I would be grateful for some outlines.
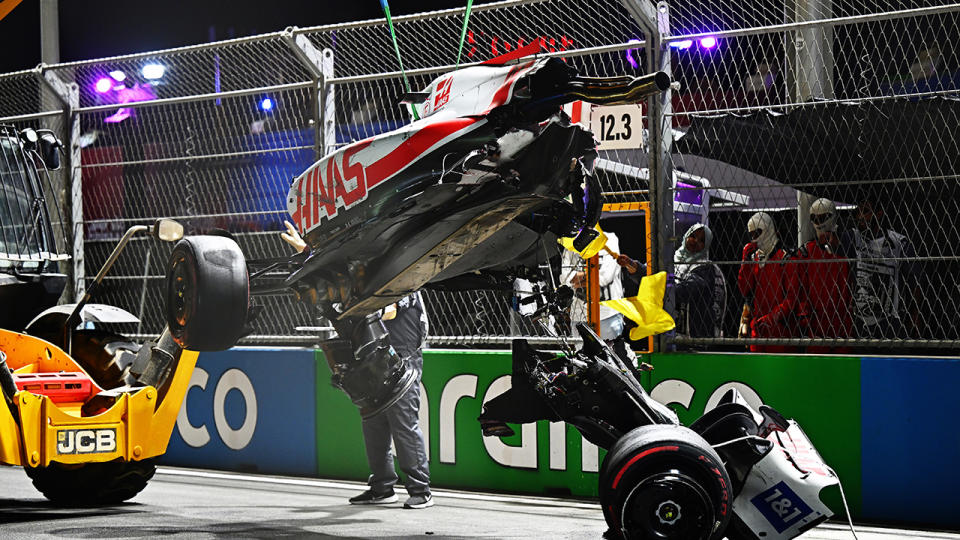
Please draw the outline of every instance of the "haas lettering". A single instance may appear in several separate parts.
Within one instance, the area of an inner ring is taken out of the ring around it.
[[[368,189],[366,171],[362,164],[354,161],[354,156],[368,146],[369,142],[354,145],[319,162],[302,176],[299,181],[295,211],[291,216],[294,220],[303,224],[302,230],[307,231],[317,226],[325,216],[329,220],[336,216],[340,207],[347,209],[366,198]]]

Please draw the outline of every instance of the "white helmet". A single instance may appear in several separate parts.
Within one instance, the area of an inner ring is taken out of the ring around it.
[[[778,240],[778,237],[772,217],[768,214],[764,212],[756,212],[749,220],[747,226],[751,239],[766,256],[770,255]]]
[[[837,228],[836,204],[830,200],[825,198],[819,198],[813,202],[810,208],[810,219],[818,235],[825,232],[835,232]]]

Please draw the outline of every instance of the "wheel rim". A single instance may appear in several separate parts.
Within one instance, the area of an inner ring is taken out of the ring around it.
[[[677,539],[692,540],[708,538],[714,524],[714,513],[708,493],[695,479],[676,469],[651,475],[645,478],[634,487],[625,499],[621,511],[621,521],[626,538],[655,539]]]
[[[181,253],[174,258],[171,267],[168,289],[168,297],[169,323],[172,329],[182,329],[187,326],[195,311],[196,299],[195,274],[185,255]]]

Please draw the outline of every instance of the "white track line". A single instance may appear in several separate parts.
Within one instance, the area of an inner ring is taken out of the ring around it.
[[[313,479],[221,472],[164,467],[158,467],[157,474],[186,477],[233,480],[265,484],[302,486],[338,489],[354,491],[365,484],[358,482],[352,483]],[[528,496],[519,497],[513,496],[484,494],[444,490],[431,489],[432,493],[443,498],[499,502],[522,503],[531,503],[542,506],[548,506],[600,510],[599,504],[594,504],[551,498]]]

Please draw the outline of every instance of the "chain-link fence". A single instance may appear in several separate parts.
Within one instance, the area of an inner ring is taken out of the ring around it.
[[[696,315],[708,307],[691,305],[683,288],[700,273],[697,257],[688,252],[676,272],[685,343],[701,347],[741,347],[741,305],[752,306],[745,337],[779,337],[806,346],[811,338],[875,338],[916,339],[915,345],[947,345],[958,337],[954,314],[960,291],[952,281],[958,236],[954,227],[957,144],[953,134],[960,67],[954,47],[960,4],[921,1],[767,0],[744,6],[706,0],[660,5],[634,0],[512,0],[473,7],[460,66],[470,65],[539,40],[544,54],[561,57],[587,75],[608,76],[668,69],[681,86],[662,107],[636,106],[636,115],[622,110],[567,108],[574,120],[590,124],[603,144],[596,169],[608,204],[650,201],[670,230],[654,248],[654,268],[664,267],[691,223],[707,223],[711,229],[710,254],[727,292],[709,333],[697,329]],[[191,234],[227,229],[251,259],[288,255],[290,250],[279,239],[290,181],[320,157],[340,145],[395,129],[410,120],[396,102],[404,91],[385,20],[374,20],[281,32],[178,49],[63,64],[0,77],[0,123],[53,126],[73,151],[72,168],[59,175],[60,197],[75,223],[74,270],[81,291],[128,226],[162,217],[177,217]],[[428,291],[426,295],[433,344],[505,345],[513,335],[545,337],[549,334],[511,309],[512,290],[482,290],[467,292]],[[119,305],[142,318],[137,333],[154,334],[161,330],[163,273],[170,247],[135,239],[104,282],[100,301]],[[394,18],[400,50],[414,92],[455,66],[464,11],[459,9]],[[288,296],[257,298],[264,308],[247,343],[310,342],[325,325],[312,309]],[[781,264],[769,247],[758,261],[740,265],[749,217],[760,210],[769,213],[790,256]],[[643,261],[648,239],[664,228],[647,229],[635,211],[608,213],[603,226],[619,235],[621,251]],[[821,196],[836,203],[836,248],[816,241],[801,257],[795,249],[815,237],[809,206]],[[753,271],[764,276],[773,269],[791,295],[773,322],[782,335],[751,333],[750,326],[767,329],[764,309],[782,304],[766,285],[740,288]],[[662,129],[647,133],[649,114]],[[659,36],[646,23],[659,15]],[[866,218],[867,201],[876,220]]]
[[[695,2],[672,6],[669,44],[673,52],[673,75],[682,85],[669,118],[677,136],[671,158],[673,168],[707,178],[712,186],[749,196],[748,204],[712,206],[709,216],[712,239],[709,255],[731,284],[730,308],[718,323],[725,339],[693,339],[700,346],[743,346],[736,336],[756,338],[754,351],[880,351],[890,347],[958,347],[957,308],[960,290],[951,278],[957,270],[956,188],[960,150],[955,128],[960,110],[960,59],[953,44],[960,35],[960,4],[917,0],[905,2],[830,0],[753,2],[751,9],[725,10],[723,3]],[[676,234],[679,238],[691,223],[678,214]],[[691,266],[680,265],[676,273],[690,277]],[[693,278],[677,287],[693,287]],[[675,196],[691,188],[676,187]]]

